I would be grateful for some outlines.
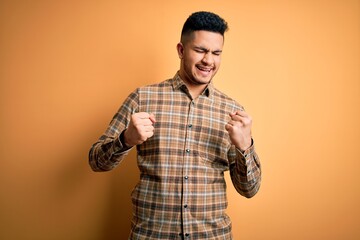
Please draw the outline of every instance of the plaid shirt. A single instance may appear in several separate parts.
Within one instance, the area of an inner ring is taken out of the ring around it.
[[[140,172],[140,180],[132,193],[133,212],[132,227],[129,239],[232,239],[231,228],[231,222],[225,211],[227,207],[226,186],[224,175],[224,171],[229,170],[233,185],[240,194],[246,197],[252,197],[259,190],[261,175],[260,162],[253,145],[243,153],[231,144],[225,125],[230,120],[229,113],[243,108],[236,102],[219,91],[210,83],[204,92],[196,100],[192,98],[180,77],[177,73],[174,78],[158,84],[142,87],[131,93],[114,117],[106,131],[92,147],[89,154],[89,163],[94,171],[109,171],[119,164],[130,149],[126,148],[121,140],[121,133],[127,128],[132,114],[136,112],[144,112],[153,113],[156,119],[154,135],[145,142],[137,146],[137,161]]]

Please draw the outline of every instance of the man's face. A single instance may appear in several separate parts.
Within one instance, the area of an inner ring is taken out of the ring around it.
[[[179,43],[177,46],[178,53],[181,60],[181,64],[179,73],[181,77],[189,87],[205,87],[212,79],[218,70],[220,65],[221,60],[221,56],[223,45],[224,40],[223,36],[219,33],[210,32],[201,30],[193,32],[187,39],[184,43]]]

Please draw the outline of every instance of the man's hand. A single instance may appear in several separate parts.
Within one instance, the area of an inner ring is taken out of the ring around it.
[[[131,147],[140,144],[144,142],[149,138],[153,136],[154,132],[154,128],[153,125],[156,121],[154,116],[155,115],[144,112],[140,112],[132,115],[131,118],[128,128],[125,130],[124,135],[124,141],[126,145],[126,146]]]
[[[235,146],[242,151],[244,151],[250,147],[252,142],[251,130],[252,122],[252,118],[243,110],[239,110],[237,111],[229,114],[231,118],[231,120],[225,125],[225,129],[229,132],[230,139]]]

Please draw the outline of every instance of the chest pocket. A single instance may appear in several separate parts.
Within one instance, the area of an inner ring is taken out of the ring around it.
[[[229,162],[227,156],[229,150],[231,146],[229,139],[228,134],[224,126],[222,127],[222,123],[214,123],[209,126],[205,124],[198,127],[198,131],[195,135],[195,141],[197,144],[197,151],[201,159],[201,162],[204,166],[217,169],[217,170],[224,171],[229,169]],[[220,129],[223,128],[224,130]]]

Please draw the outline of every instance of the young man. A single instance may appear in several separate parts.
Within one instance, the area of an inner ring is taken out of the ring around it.
[[[92,147],[89,154],[89,163],[94,171],[108,171],[117,166],[132,147],[136,146],[138,164],[140,171],[140,181],[132,192],[133,212],[132,226],[129,239],[232,239],[230,218],[225,213],[227,205],[224,171],[229,170],[234,187],[242,195],[249,198],[256,194],[260,186],[261,172],[259,159],[255,151],[251,133],[252,119],[237,102],[222,93],[213,86],[212,80],[219,68],[227,23],[217,15],[209,12],[195,12],[185,22],[177,49],[181,64],[180,69],[173,78],[161,83],[139,88],[132,92],[115,115],[106,131]]]

